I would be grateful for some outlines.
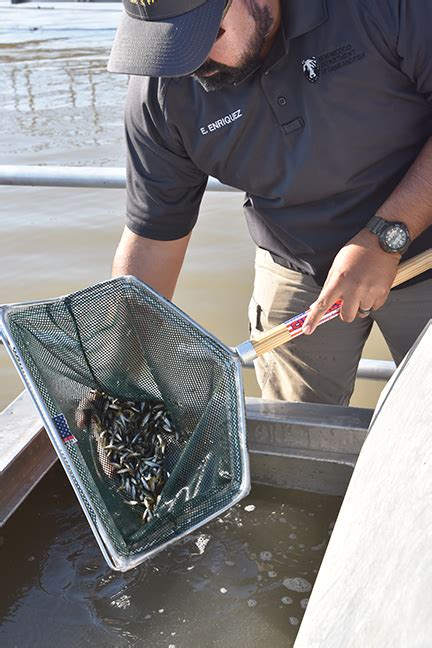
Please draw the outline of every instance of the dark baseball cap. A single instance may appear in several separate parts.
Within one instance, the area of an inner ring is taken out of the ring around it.
[[[123,14],[116,35],[108,63],[109,72],[158,77],[171,77],[188,75],[201,66],[208,56],[217,36],[226,2],[226,0],[123,0]]]

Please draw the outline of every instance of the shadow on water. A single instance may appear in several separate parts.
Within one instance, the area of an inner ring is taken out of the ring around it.
[[[127,573],[112,572],[106,565],[61,467],[56,465],[2,530],[0,567],[3,584],[0,605],[0,641],[2,646],[72,646],[125,646],[225,647],[254,648],[265,644],[275,648],[292,645],[342,499],[256,486],[249,497],[219,518],[139,567]]]

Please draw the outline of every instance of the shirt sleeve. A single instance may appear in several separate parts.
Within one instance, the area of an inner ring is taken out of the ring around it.
[[[385,40],[386,39],[398,62],[399,67],[415,86],[418,92],[424,96],[427,101],[432,102],[432,2],[428,0],[368,0],[367,4],[376,19]]]
[[[401,63],[401,68],[413,82],[420,93],[424,94],[428,101],[432,101],[432,2],[428,0],[400,0],[399,12],[400,22],[399,27],[397,49]]]
[[[171,131],[163,110],[167,81],[143,77],[130,77],[128,93],[125,111],[125,123],[127,154],[126,181],[127,191],[126,214],[126,225],[132,232],[145,237],[158,240],[175,240],[187,235],[195,224],[208,176],[197,168],[186,153],[179,136]]]

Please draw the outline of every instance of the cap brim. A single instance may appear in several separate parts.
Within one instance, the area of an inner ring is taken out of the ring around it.
[[[117,31],[107,66],[109,72],[158,77],[169,77],[184,76],[192,73],[204,63],[215,41],[219,28],[226,0],[210,0],[197,8],[185,14],[158,22],[141,20],[130,16],[124,11]]]

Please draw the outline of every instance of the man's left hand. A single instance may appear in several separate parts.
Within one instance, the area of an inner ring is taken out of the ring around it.
[[[351,322],[357,317],[364,317],[368,315],[367,311],[376,310],[385,303],[395,277],[400,258],[400,254],[390,254],[381,249],[377,237],[367,229],[363,229],[341,249],[335,258],[330,270],[323,288],[317,300],[311,305],[309,314],[303,326],[303,333],[308,334],[313,333],[325,311],[337,301],[342,300],[340,316],[343,321]],[[362,314],[359,309],[367,312]]]

